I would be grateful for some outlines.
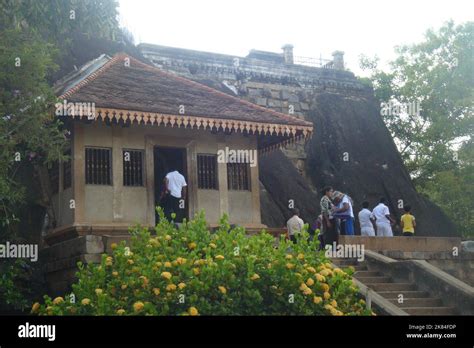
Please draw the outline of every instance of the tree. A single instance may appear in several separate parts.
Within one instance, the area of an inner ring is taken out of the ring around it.
[[[395,48],[398,56],[391,64],[391,71],[387,72],[377,69],[377,59],[361,58],[361,67],[370,71],[376,97],[382,102],[387,103],[391,102],[395,106],[409,106],[419,104],[421,112],[394,112],[382,115],[387,126],[399,146],[400,152],[415,182],[422,185],[437,171],[452,168],[456,165],[453,146],[465,137],[469,137],[474,131],[473,113],[474,87],[473,71],[474,59],[472,43],[474,39],[474,21],[457,26],[452,22],[448,22],[438,31],[429,30],[423,43],[402,46]]]
[[[474,129],[473,108],[474,104],[474,81],[473,77],[474,55],[472,42],[474,42],[474,22],[468,22],[457,26],[450,20],[437,31],[428,30],[422,43],[396,47],[397,58],[391,62],[389,71],[383,71],[377,68],[378,58],[361,57],[360,66],[371,73],[370,77],[376,96],[381,103],[381,114],[398,147],[407,168],[418,190],[428,194],[433,201],[443,207],[448,214],[462,226],[461,230],[466,230],[470,224],[466,215],[456,213],[446,203],[449,189],[455,190],[465,186],[470,165],[461,170],[458,149],[468,149]],[[454,200],[452,203],[458,206],[467,204],[467,208],[473,209],[473,203]],[[460,180],[454,184],[454,177]]]

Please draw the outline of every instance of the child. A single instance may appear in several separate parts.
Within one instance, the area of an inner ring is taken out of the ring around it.
[[[375,223],[375,217],[373,213],[368,209],[369,205],[369,202],[365,201],[362,204],[363,209],[359,212],[358,216],[361,230],[361,236],[375,236],[375,231],[374,227]]]
[[[411,208],[408,204],[404,208],[405,214],[401,216],[401,225],[403,233],[403,236],[414,236],[415,229],[416,225],[415,218],[410,212]]]

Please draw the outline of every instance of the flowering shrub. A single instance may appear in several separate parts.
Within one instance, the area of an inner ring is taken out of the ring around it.
[[[52,299],[45,295],[45,304],[34,303],[32,312],[42,315],[371,315],[370,311],[366,310],[363,301],[357,299],[357,290],[350,278],[351,270],[344,271],[338,268],[333,268],[322,252],[317,252],[318,240],[308,241],[304,237],[294,244],[282,238],[276,248],[274,237],[266,233],[248,237],[242,227],[231,228],[225,217],[221,219],[220,227],[211,234],[207,228],[203,213],[177,228],[165,219],[160,211],[161,217],[154,236],[146,228],[136,227],[131,231],[132,235],[129,248],[124,242],[112,246],[112,255],[103,254],[101,264],[79,265],[78,282],[73,285],[74,304],[69,296]]]

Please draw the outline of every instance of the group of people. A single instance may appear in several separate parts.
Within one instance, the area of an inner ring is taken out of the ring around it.
[[[354,222],[353,201],[348,195],[338,191],[334,191],[332,187],[328,186],[323,189],[320,204],[321,213],[315,223],[310,228],[310,233],[318,230],[320,231],[319,238],[322,246],[337,244],[339,235],[346,235],[353,236],[355,233]],[[377,206],[371,212],[369,208],[369,202],[365,201],[362,204],[362,208],[358,214],[361,236],[374,236],[393,237],[392,227],[396,222],[391,215],[385,198],[381,198]],[[411,207],[405,204],[404,209],[405,213],[401,216],[400,223],[402,230],[404,236],[413,236],[415,231],[416,223],[415,218],[411,213]],[[287,223],[288,237],[295,242],[297,236],[303,227],[304,223],[299,216],[299,209],[292,209],[292,216]]]

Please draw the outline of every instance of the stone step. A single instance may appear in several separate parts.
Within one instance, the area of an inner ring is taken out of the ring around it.
[[[357,276],[356,274],[355,278],[362,282],[364,284],[375,284],[386,283],[390,283],[392,282],[392,278],[387,276],[381,276],[369,277],[365,277]]]
[[[359,260],[358,262],[357,259],[346,259],[335,258],[331,259],[332,262],[340,267],[354,266],[359,264]]]
[[[379,294],[385,298],[390,299],[398,299],[399,294],[402,294],[405,299],[410,298],[425,298],[429,296],[428,292],[423,291],[413,290],[410,290],[406,291],[379,291],[378,294]]]
[[[389,301],[398,306],[401,307],[442,307],[443,304],[441,299],[437,298],[432,298],[428,297],[426,298],[405,298],[403,299],[403,303],[399,303],[397,299],[389,299]]]
[[[368,270],[367,266],[365,265],[355,265],[357,266],[353,266],[355,271],[364,271]]]
[[[406,312],[411,315],[454,315],[457,313],[456,312],[455,308],[451,307],[399,307]]]
[[[416,290],[415,284],[411,283],[372,283],[367,286],[377,292],[382,291],[403,291]]]
[[[370,277],[383,276],[383,274],[382,273],[377,271],[362,270],[360,271],[356,271],[353,276],[357,278],[362,277]]]

